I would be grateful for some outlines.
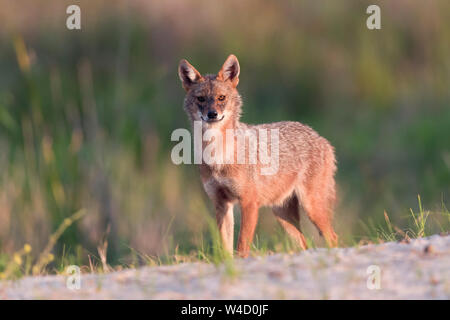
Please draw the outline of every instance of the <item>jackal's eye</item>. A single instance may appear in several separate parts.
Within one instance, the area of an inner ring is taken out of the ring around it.
[[[197,99],[199,102],[205,102],[205,100],[206,100],[204,96],[198,96]]]
[[[224,101],[225,100],[225,96],[224,95],[220,95],[218,98],[219,101]]]

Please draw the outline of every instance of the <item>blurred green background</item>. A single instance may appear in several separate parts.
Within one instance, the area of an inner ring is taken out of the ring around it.
[[[410,208],[418,210],[417,194],[421,196],[423,207],[437,212],[449,205],[450,189],[450,1],[255,1],[122,1],[0,0],[0,190],[0,253],[9,255],[29,243],[36,255],[45,247],[50,236],[65,219],[81,209],[87,214],[64,232],[53,251],[56,256],[86,264],[89,255],[96,256],[99,243],[108,240],[108,261],[112,264],[129,264],[136,252],[155,257],[173,254],[188,254],[209,242],[208,224],[214,212],[202,189],[196,168],[191,165],[174,166],[170,159],[172,130],[190,126],[182,108],[184,93],[177,75],[178,60],[186,58],[203,73],[216,73],[230,52],[236,54],[241,64],[240,89],[244,103],[243,121],[253,123],[293,120],[309,124],[335,146],[338,160],[339,205],[336,212],[335,226],[343,242],[349,244],[368,235],[363,225],[384,221],[384,210],[396,225],[404,228]],[[262,210],[256,244],[276,250],[278,228],[269,210]],[[374,31],[366,29],[366,7],[371,4],[380,4],[382,29]],[[80,5],[82,31],[66,29],[66,7],[72,4]],[[307,235],[321,244],[316,231],[305,221]]]

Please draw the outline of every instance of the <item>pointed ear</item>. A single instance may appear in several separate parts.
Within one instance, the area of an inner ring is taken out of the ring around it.
[[[239,82],[239,78],[240,68],[238,60],[235,55],[231,54],[226,60],[224,64],[221,69],[217,75],[217,79],[224,81],[231,81],[232,85],[235,87],[237,86]]]
[[[186,60],[182,59],[179,64],[178,70],[178,74],[180,79],[182,83],[183,88],[187,91],[191,88],[191,86],[199,82],[202,78],[201,74]]]

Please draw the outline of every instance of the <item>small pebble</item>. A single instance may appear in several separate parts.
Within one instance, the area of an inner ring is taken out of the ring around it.
[[[424,248],[424,253],[429,254],[435,253],[435,248],[430,244],[428,245]]]
[[[268,272],[268,275],[270,278],[279,279],[283,278],[284,275],[283,274],[281,271],[275,271],[273,270]]]
[[[432,285],[438,285],[439,283],[439,281],[436,277],[432,276],[431,275],[430,282]]]

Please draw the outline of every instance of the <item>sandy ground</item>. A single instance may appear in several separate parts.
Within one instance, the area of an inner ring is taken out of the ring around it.
[[[17,281],[0,282],[0,299],[7,299],[450,299],[450,236],[435,236],[413,240],[409,243],[387,243],[379,245],[370,245],[357,248],[315,249],[293,254],[276,254],[268,256],[234,260],[232,267],[219,266],[203,263],[189,263],[170,266],[146,267],[135,270],[131,269],[107,274],[81,274],[80,289],[67,289],[67,276],[28,277]],[[380,271],[379,289],[377,289],[377,270]]]

